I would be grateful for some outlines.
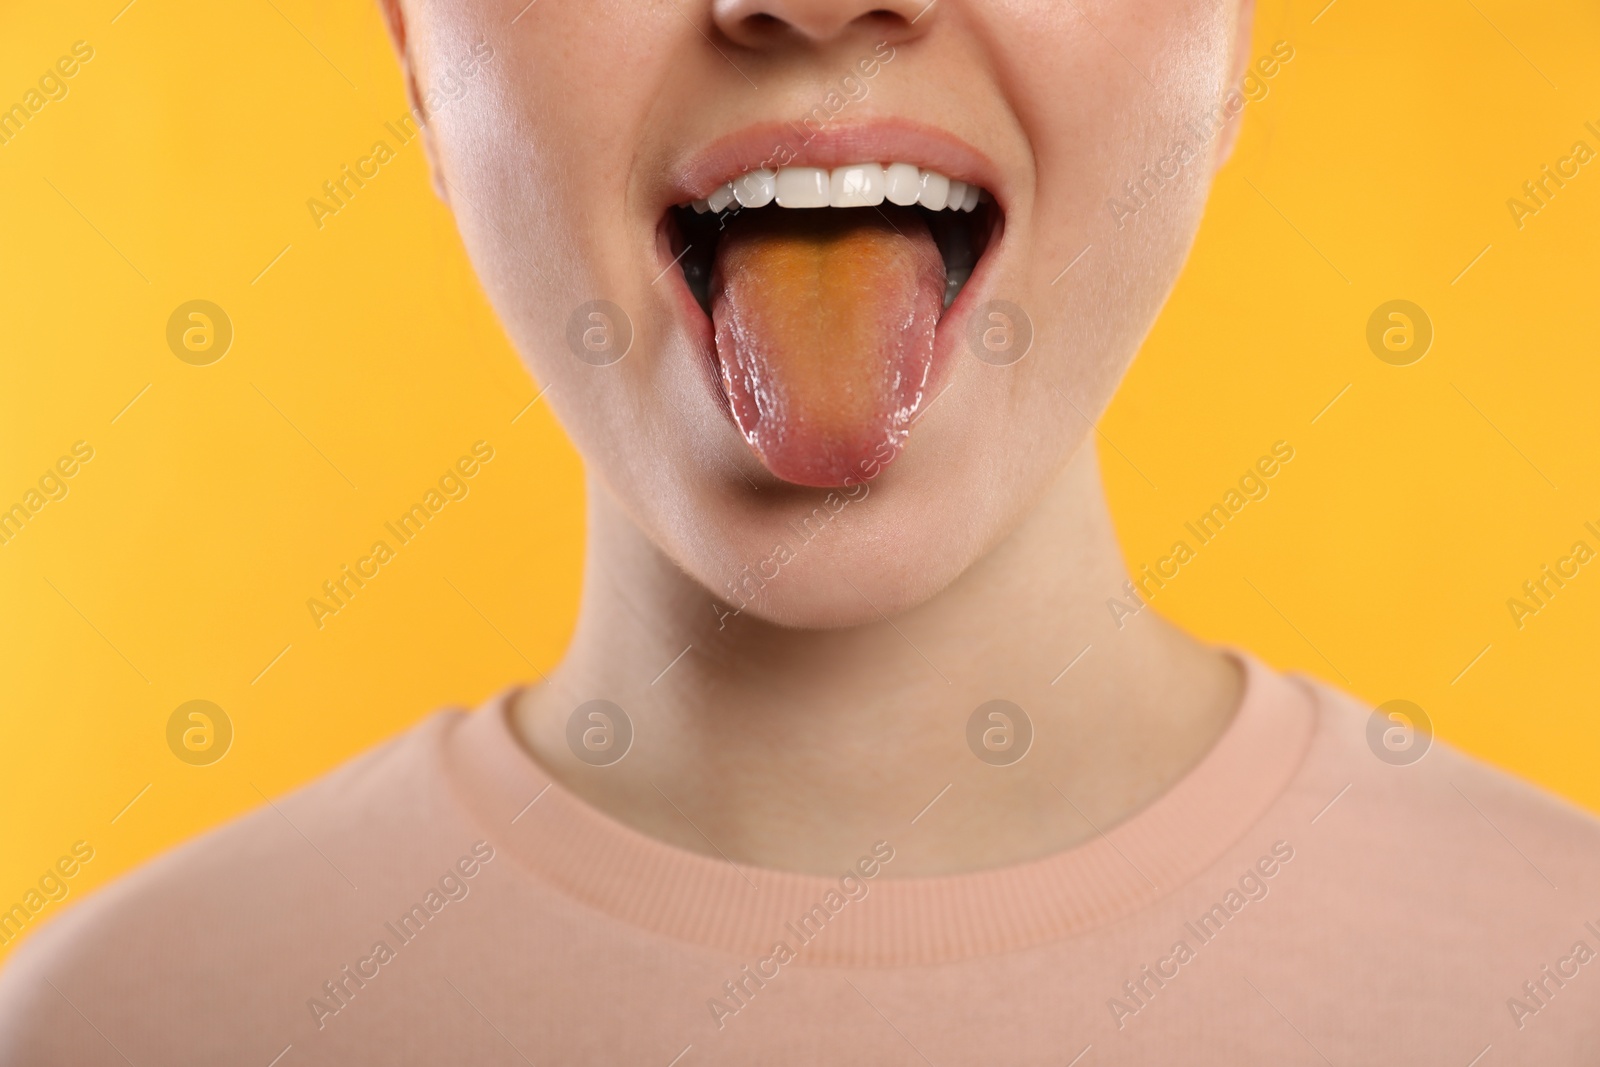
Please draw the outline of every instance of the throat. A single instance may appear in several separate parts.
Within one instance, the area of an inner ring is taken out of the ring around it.
[[[856,603],[842,573],[893,622],[863,608],[860,620],[826,629],[795,628],[768,621],[761,605],[729,618],[705,608],[707,588],[663,556],[600,486],[591,486],[589,569],[577,633],[549,683],[524,690],[515,713],[526,749],[569,791],[624,824],[670,845],[738,865],[826,875],[842,870],[879,839],[896,848],[891,878],[943,875],[1020,864],[1085,842],[1151,803],[1197,764],[1229,725],[1242,685],[1232,661],[1145,611],[1118,630],[1103,604],[1126,574],[1101,491],[1094,451],[1086,447],[1013,535],[940,591],[912,605],[894,604],[893,580],[871,568],[871,548],[802,556],[779,579],[791,588],[836,589]],[[593,767],[569,747],[569,720],[580,704],[602,695],[628,712],[634,725],[632,749],[616,764]],[[1032,746],[1012,765],[988,763],[974,751],[968,732],[973,714],[995,698],[1020,706],[1031,722]],[[1086,646],[1093,646],[1067,673],[1061,669]]]

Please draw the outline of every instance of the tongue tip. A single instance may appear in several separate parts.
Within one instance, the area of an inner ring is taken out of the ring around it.
[[[826,455],[806,454],[800,450],[783,450],[775,454],[758,451],[757,456],[770,473],[787,483],[814,488],[842,488],[874,480],[900,453],[903,442],[884,439],[875,444],[845,453],[829,450]]]

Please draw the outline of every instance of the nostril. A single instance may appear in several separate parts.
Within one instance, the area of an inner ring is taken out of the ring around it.
[[[886,8],[878,8],[867,12],[856,20],[858,25],[870,30],[875,34],[896,39],[903,38],[912,27],[910,19],[903,13]]]
[[[761,36],[765,36],[784,27],[783,20],[767,12],[758,12],[747,16],[743,20],[743,28],[752,33]]]
[[[736,27],[731,27],[727,35],[737,43],[747,47],[760,47],[767,46],[778,41],[785,36],[788,25],[782,18],[764,11],[751,14],[740,20]]]
[[[929,0],[881,0],[871,5],[855,0],[713,0],[712,19],[726,37],[745,47],[770,47],[798,40],[819,43],[831,41],[847,33],[869,32],[889,35],[899,42],[911,32],[922,30],[931,19],[921,18],[937,5]]]

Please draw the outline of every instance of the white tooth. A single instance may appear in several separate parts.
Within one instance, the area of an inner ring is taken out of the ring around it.
[[[950,184],[945,208],[952,211],[959,210],[967,189],[966,183],[953,180]]]
[[[721,212],[734,201],[735,193],[731,184],[725,183],[710,194],[707,199],[709,210],[713,212]]]
[[[708,201],[704,199],[697,199],[692,202],[693,210],[697,213],[706,213],[709,209]]]
[[[921,185],[918,201],[925,208],[935,211],[943,209],[946,204],[951,184],[948,178],[935,172],[924,170],[921,174]]]
[[[773,201],[776,190],[776,171],[767,169],[757,169],[745,173],[731,183],[735,197],[740,205],[747,208],[755,208],[765,206]]]
[[[979,201],[980,191],[979,187],[972,185],[968,185],[966,193],[960,206],[960,210],[964,212],[969,212],[973,211]]]
[[[954,301],[969,279],[972,272],[972,267],[953,267],[947,275],[947,285],[943,301],[944,307],[948,308]]]
[[[917,202],[921,191],[921,181],[919,169],[913,165],[905,163],[895,163],[885,168],[885,199],[896,205],[908,206]]]
[[[775,200],[781,208],[812,208],[829,206],[830,194],[830,175],[826,169],[809,167],[784,167],[779,169],[775,181]]]
[[[878,163],[865,163],[835,168],[831,173],[829,206],[838,208],[876,206],[883,202],[884,196],[885,178],[883,169]]]

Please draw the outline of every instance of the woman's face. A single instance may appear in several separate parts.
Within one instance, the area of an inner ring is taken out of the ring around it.
[[[915,605],[950,583],[1022,520],[1088,435],[1171,287],[1192,240],[1215,163],[1225,150],[1241,34],[1239,0],[934,0],[403,0],[404,43],[418,94],[430,103],[429,143],[439,184],[496,310],[598,482],[665,554],[726,605],[786,626],[842,626]],[[800,207],[821,170],[821,195],[874,201],[884,187],[913,206]],[[985,191],[974,211],[927,209],[941,199],[941,176]],[[708,198],[729,181],[739,197],[703,214],[689,205]]]

